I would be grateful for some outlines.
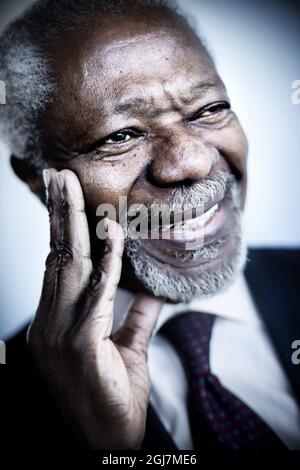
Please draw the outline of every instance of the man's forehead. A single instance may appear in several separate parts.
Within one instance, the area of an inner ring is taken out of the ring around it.
[[[125,125],[124,116],[151,118],[154,113],[159,114],[191,101],[196,93],[201,97],[201,93],[217,86],[221,83],[213,64],[196,36],[191,30],[180,25],[173,28],[168,23],[166,27],[159,27],[131,28],[102,28],[91,29],[83,35],[67,35],[61,46],[56,49],[58,80],[61,86],[54,104],[46,116],[49,134],[50,128],[48,117],[52,121],[51,132],[73,135],[91,134],[90,140],[100,133],[110,133],[114,129]]]
[[[140,74],[152,72],[162,76],[175,67],[180,68],[182,66],[187,74],[191,70],[197,68],[203,72],[214,68],[210,60],[204,50],[197,41],[190,42],[182,41],[181,39],[167,31],[162,30],[155,33],[147,34],[140,34],[127,38],[119,38],[109,42],[101,43],[101,41],[94,43],[93,47],[83,50],[78,59],[78,66],[81,69],[86,80],[92,79],[101,72],[115,74],[116,76],[133,74],[137,76]]]
[[[182,94],[182,99],[187,101],[192,99],[197,91],[199,93],[205,89],[205,82],[209,87],[212,82],[216,83],[218,79],[214,66],[199,42],[194,37],[192,41],[183,40],[167,30],[142,33],[103,41],[101,32],[98,37],[94,35],[89,43],[86,39],[83,44],[73,44],[73,50],[77,45],[78,49],[61,65],[61,79],[70,90],[86,101],[101,99],[106,101],[117,102],[120,109],[125,107],[128,101],[135,101],[138,105],[138,99],[144,99],[151,98],[151,90],[158,94],[158,85],[172,94],[180,90]]]

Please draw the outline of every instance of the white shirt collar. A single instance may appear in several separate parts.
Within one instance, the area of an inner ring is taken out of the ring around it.
[[[154,336],[164,322],[169,318],[175,314],[185,310],[200,311],[211,313],[220,317],[242,322],[248,323],[261,326],[262,322],[257,313],[256,309],[243,273],[240,274],[234,282],[224,291],[215,295],[210,298],[204,299],[196,298],[187,303],[172,304],[167,302],[163,305],[153,332]],[[114,307],[114,316],[112,332],[116,331],[125,317],[135,296],[132,292],[118,286]]]

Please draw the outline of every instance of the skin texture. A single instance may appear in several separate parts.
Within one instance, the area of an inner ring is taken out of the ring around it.
[[[51,229],[51,251],[47,260],[44,284],[39,307],[28,333],[28,341],[53,393],[76,434],[88,447],[102,449],[138,449],[143,439],[150,384],[147,363],[147,346],[164,299],[155,298],[147,294],[135,277],[123,251],[123,234],[119,225],[109,220],[108,231],[116,224],[118,236],[101,243],[95,238],[96,207],[103,202],[113,204],[117,209],[119,196],[128,196],[128,205],[135,203],[149,204],[158,197],[162,203],[177,186],[188,186],[220,170],[233,172],[240,186],[243,206],[245,202],[247,141],[235,113],[218,105],[208,109],[212,104],[229,101],[225,88],[214,66],[192,31],[178,17],[150,11],[124,14],[124,21],[114,17],[107,18],[105,24],[94,18],[76,33],[65,35],[49,52],[53,61],[53,72],[59,87],[56,98],[41,118],[45,159],[51,168],[46,177]],[[111,338],[114,295],[118,284],[139,293],[122,328]],[[32,190],[45,200],[40,177],[31,169],[12,159],[13,166],[17,174],[27,181]],[[217,263],[229,257],[234,248],[229,241]],[[200,263],[192,269],[205,270],[208,266]],[[180,269],[174,265],[170,255],[170,269]],[[60,181],[56,176],[56,170],[60,170]],[[122,129],[122,136],[113,134]],[[190,269],[187,262],[181,269]]]
[[[94,449],[138,449],[144,434],[146,414],[150,385],[147,363],[147,346],[162,304],[162,300],[142,294],[137,295],[129,311],[124,324],[112,336],[113,303],[120,276],[124,243],[121,226],[108,219],[107,226],[109,237],[104,255],[94,268],[91,259],[88,226],[81,187],[76,175],[67,169],[60,172],[58,180],[56,170],[52,169],[45,176],[48,189],[47,205],[50,216],[51,249],[47,259],[42,294],[37,311],[28,331],[28,342],[40,368],[70,427],[84,446]],[[115,226],[117,235],[112,238],[111,233]]]

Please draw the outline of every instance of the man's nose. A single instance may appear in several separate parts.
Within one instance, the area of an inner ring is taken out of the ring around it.
[[[153,148],[153,156],[151,164],[148,170],[148,178],[153,185],[161,187],[175,186],[179,184],[190,184],[208,176],[219,159],[219,155],[216,148],[202,141],[194,136],[184,137],[178,134],[164,139]]]

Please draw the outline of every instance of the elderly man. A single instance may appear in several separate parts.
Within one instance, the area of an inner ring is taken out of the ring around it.
[[[187,21],[171,6],[162,1],[40,0],[2,34],[0,53],[0,78],[6,82],[7,104],[0,109],[0,133],[10,146],[12,169],[48,207],[50,219],[50,248],[39,305],[31,324],[10,341],[7,348],[7,413],[6,438],[15,444],[100,449],[300,449],[300,371],[292,357],[292,343],[300,337],[300,322],[296,312],[296,287],[300,258],[298,250],[247,250],[241,225],[246,193],[247,140],[210,55]],[[142,207],[151,222],[153,204],[170,208],[169,226],[164,223],[161,211],[155,231],[145,230],[151,236],[133,236],[120,203],[125,201],[128,208]],[[173,219],[177,215],[184,216],[179,224]]]

